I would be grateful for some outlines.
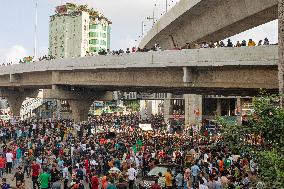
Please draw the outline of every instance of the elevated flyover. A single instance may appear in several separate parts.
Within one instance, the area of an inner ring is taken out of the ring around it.
[[[241,94],[255,94],[261,88],[270,91],[274,91],[278,89],[277,69],[278,55],[277,46],[263,46],[259,47],[225,48],[184,50],[126,54],[119,56],[99,56],[56,60],[14,65],[0,68],[0,87],[3,89],[51,89],[56,86],[86,88],[93,89],[97,91],[112,91],[116,90],[129,91],[158,92],[208,94],[236,95]]]
[[[278,68],[277,64],[278,60],[277,46],[262,46],[258,47],[224,48],[152,52],[105,56],[100,56],[66,59],[61,59],[24,64],[13,65],[5,67],[1,67],[0,74],[0,96],[6,97],[8,101],[14,116],[19,116],[22,102],[28,97],[36,97],[39,89],[44,89],[43,94],[43,98],[66,99],[71,107],[74,120],[77,121],[87,120],[89,109],[94,100],[103,99],[107,99],[111,100],[113,94],[109,91],[125,91],[160,92],[180,94],[231,95],[238,95],[242,96],[258,94],[260,89],[264,89],[269,92],[278,92]]]
[[[257,26],[261,25],[278,18],[278,0],[180,0],[178,4],[176,5],[168,12],[159,19],[142,40],[139,46],[142,48],[144,47],[151,48],[155,43],[159,43],[162,49],[174,49],[174,43],[179,46],[183,46],[187,43],[200,43],[204,41],[208,42],[213,41],[213,42],[221,40]]]

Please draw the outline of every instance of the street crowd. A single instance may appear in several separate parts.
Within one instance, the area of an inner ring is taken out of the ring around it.
[[[177,188],[210,189],[238,189],[261,188],[261,183],[254,183],[257,173],[257,166],[252,159],[244,154],[235,154],[223,144],[221,135],[217,133],[213,135],[202,126],[185,127],[184,125],[174,126],[165,123],[161,115],[151,116],[146,120],[142,121],[138,113],[132,113],[128,115],[107,114],[93,117],[89,122],[75,123],[70,120],[40,120],[22,121],[18,123],[0,122],[0,175],[2,179],[1,188],[6,189],[10,188],[19,189],[58,189],[62,188],[67,189],[116,189],[136,188],[169,189]],[[151,182],[145,181],[151,171],[161,165],[174,165],[175,170],[170,166],[155,173],[154,178]],[[147,123],[152,125],[152,129],[145,131],[139,127],[139,123]],[[27,184],[27,179],[31,179],[32,185]],[[7,182],[8,176],[13,178],[11,182]]]

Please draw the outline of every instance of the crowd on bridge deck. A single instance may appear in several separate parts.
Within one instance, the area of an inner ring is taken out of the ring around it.
[[[251,39],[247,42],[244,40],[241,41],[243,42],[237,41],[235,45],[233,43],[230,39],[227,40],[227,44],[226,44],[222,41],[218,41],[214,43],[213,41],[209,42],[204,42],[200,44],[193,44],[187,43],[183,46],[180,46],[176,44],[173,50],[191,49],[208,48],[232,47],[255,46],[270,45],[268,38],[263,39],[265,40],[260,40],[257,45],[256,42]],[[161,51],[163,50],[161,46],[157,43],[151,48],[135,48],[137,47],[127,48],[126,51],[120,49],[116,51],[114,49],[113,51],[102,49],[98,52],[91,53],[89,52],[86,53],[86,56],[107,55],[118,55],[134,53],[139,52]],[[38,57],[38,61],[51,60],[55,59],[55,57],[51,55],[45,55],[39,58]],[[8,66],[13,64],[11,61],[10,63],[6,63],[0,64],[0,66]],[[35,61],[33,57],[30,57],[30,62],[34,62]],[[20,59],[19,63],[25,63],[25,61]]]
[[[195,47],[193,48],[211,48],[228,47],[241,47],[246,46],[250,47],[255,46],[270,45],[268,38],[263,39],[265,40],[260,40],[257,45],[256,42],[251,39],[250,38],[248,42],[247,43],[246,40],[241,41],[243,42],[237,41],[235,45],[233,43],[230,38],[227,40],[227,44],[226,44],[222,41],[218,42],[220,41],[215,42],[215,43],[212,41],[208,43],[206,42],[201,43],[203,44],[195,44]]]
[[[227,44],[226,44],[222,41],[218,41],[214,43],[213,41],[209,42],[204,42],[200,44],[195,44],[185,43],[187,44],[181,47],[176,44],[173,50],[192,49],[207,48],[211,48],[230,47],[237,47],[250,46],[248,47],[255,46],[270,45],[268,38],[263,39],[265,40],[260,40],[257,45],[256,42],[251,39],[249,39],[248,43],[245,39],[241,41],[243,42],[237,41],[235,45],[233,43],[230,39],[227,40]],[[103,49],[97,53],[87,53],[86,57],[87,56],[102,55],[117,55],[134,53],[139,52],[161,51],[162,51],[162,47],[157,43],[150,49],[146,48],[142,48],[144,49],[133,47],[130,49],[131,48],[127,48],[125,52],[121,49],[117,51],[112,51]]]
[[[28,57],[26,57],[22,59],[20,59],[19,64],[33,62],[37,61],[33,59],[35,58],[31,56]],[[55,57],[51,55],[46,55],[42,56],[37,59],[38,61],[51,60],[55,59]],[[10,63],[4,63],[0,64],[0,66],[8,66],[13,65],[13,62],[8,62]],[[24,60],[25,58],[29,59],[28,61]]]
[[[127,115],[119,114],[107,114],[93,117],[87,122],[75,123],[71,120],[46,120],[36,119],[12,124],[4,121],[0,123],[0,175],[3,179],[0,186],[5,189],[13,185],[20,189],[30,189],[31,187],[23,184],[28,179],[32,179],[33,189],[45,189],[50,188],[59,189],[62,184],[64,189],[83,189],[87,188],[94,189],[117,189],[137,188],[140,184],[141,188],[162,189],[186,188],[201,189],[248,189],[256,186],[255,179],[257,175],[257,166],[253,159],[245,154],[236,154],[225,146],[219,133],[210,132],[205,126],[197,125],[186,127],[182,124],[173,125],[165,122],[162,115],[152,115],[145,120],[141,120],[139,113],[131,113]],[[162,165],[175,165],[175,169],[161,169],[156,173],[155,182],[144,182],[143,178],[150,171]],[[152,125],[152,130],[144,131],[139,127],[139,123],[147,123]],[[7,181],[7,177],[12,174],[15,179],[15,184]],[[262,183],[257,183],[259,187]]]

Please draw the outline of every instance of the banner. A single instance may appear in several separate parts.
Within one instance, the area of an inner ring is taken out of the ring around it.
[[[139,128],[140,128],[144,131],[152,131],[153,130],[151,126],[151,124],[139,124]]]

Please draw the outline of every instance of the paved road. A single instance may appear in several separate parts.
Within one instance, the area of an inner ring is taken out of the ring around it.
[[[15,171],[16,170],[12,170],[12,174],[6,174],[6,172],[2,178],[6,178],[7,179],[7,183],[14,187],[15,187],[16,183],[15,179],[13,182],[12,179],[14,175]],[[32,183],[32,181],[31,177],[27,177],[25,174],[25,188],[27,189],[31,189],[33,188]],[[89,189],[88,185],[85,183],[84,182],[85,188],[85,189]],[[61,188],[63,189],[63,181],[62,184]],[[2,179],[1,182],[2,184]]]

